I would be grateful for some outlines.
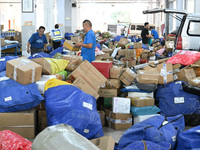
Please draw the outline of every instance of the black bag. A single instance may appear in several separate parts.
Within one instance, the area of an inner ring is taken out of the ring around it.
[[[183,89],[184,91],[188,93],[189,93],[200,96],[200,88],[199,87],[195,87],[195,86],[189,84],[189,83],[184,82],[182,83]]]
[[[185,126],[196,126],[200,125],[200,114],[190,114],[188,115],[184,115],[185,121]]]

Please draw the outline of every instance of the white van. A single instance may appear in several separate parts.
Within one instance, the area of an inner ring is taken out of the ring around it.
[[[131,36],[137,36],[141,37],[141,33],[143,28],[144,28],[144,23],[130,23],[129,27],[129,31],[128,35]],[[151,24],[150,23],[150,27],[154,27],[152,28],[155,29],[155,25]]]
[[[156,9],[152,10],[147,10],[142,12],[145,14],[162,12],[167,13],[171,13],[182,14],[183,16],[182,18],[178,18],[181,22],[176,36],[175,47],[175,51],[184,50],[189,50],[200,51],[200,14],[198,13],[188,13],[183,10],[177,11],[179,10],[169,9]]]

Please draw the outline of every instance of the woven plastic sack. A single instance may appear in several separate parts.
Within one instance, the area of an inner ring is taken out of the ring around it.
[[[9,130],[2,130],[4,131],[0,131],[0,150],[31,150],[32,143],[26,139],[19,135]]]
[[[58,53],[61,53],[62,55],[63,51],[63,47],[58,47],[58,48],[52,51],[51,52],[50,54],[52,57]]]
[[[18,58],[18,56],[6,56],[1,58],[0,59],[0,72],[5,71],[6,71],[6,62],[10,60]]]
[[[69,61],[67,60],[62,59],[58,59],[44,58],[50,63],[51,67],[52,74],[55,74],[59,72],[64,71],[67,66]]]
[[[46,58],[52,58],[52,56],[46,53],[42,52],[38,53],[36,53],[32,55],[29,57],[28,58],[28,59],[41,58],[45,57]]]
[[[176,64],[179,63],[185,66],[187,66],[193,64],[199,60],[200,60],[200,54],[199,52],[191,51],[180,51],[179,53],[170,58],[167,62],[168,63]]]

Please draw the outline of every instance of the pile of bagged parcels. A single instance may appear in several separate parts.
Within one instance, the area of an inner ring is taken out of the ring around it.
[[[64,148],[66,143],[73,149],[84,148],[95,149],[135,149],[144,147],[147,149],[179,149],[177,150],[200,148],[200,136],[199,132],[200,128],[200,87],[200,53],[192,51],[181,51],[177,54],[171,57],[165,55],[164,59],[155,59],[162,56],[165,53],[170,53],[173,49],[173,41],[166,41],[165,47],[162,47],[156,42],[150,50],[145,49],[141,42],[135,42],[136,38],[128,39],[119,36],[105,45],[99,44],[100,48],[96,47],[96,60],[90,63],[86,60],[83,61],[81,56],[75,55],[74,51],[80,49],[73,44],[73,40],[78,41],[81,37],[73,37],[72,40],[66,40],[63,45],[49,54],[45,53],[38,53],[33,55],[28,58],[24,57],[6,56],[0,59],[0,123],[0,150],[6,142],[10,146],[18,143],[24,149],[36,149],[45,148],[56,146],[49,141],[45,141],[44,137],[50,136],[52,141],[56,141],[56,138],[62,139],[58,145],[60,149]],[[103,130],[103,126],[107,126],[116,130],[127,129],[117,144],[111,136],[104,136]],[[185,125],[197,127],[184,131]],[[29,139],[36,138],[33,144],[22,137]],[[58,133],[58,137],[52,136]],[[162,53],[158,50],[164,49]],[[74,140],[78,142],[73,144]]]

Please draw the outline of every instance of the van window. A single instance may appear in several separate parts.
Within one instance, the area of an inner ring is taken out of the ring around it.
[[[200,21],[195,21],[197,20],[193,21],[190,21],[187,32],[189,36],[190,34],[191,36],[194,35],[192,36],[199,35],[200,37]]]
[[[141,30],[145,27],[143,25],[137,25],[137,30]]]
[[[131,25],[131,30],[135,30],[135,25]]]

